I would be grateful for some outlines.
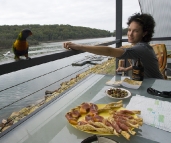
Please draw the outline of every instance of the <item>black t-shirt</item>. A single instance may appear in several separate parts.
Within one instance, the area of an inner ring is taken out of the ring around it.
[[[153,49],[149,44],[144,42],[141,42],[129,48],[122,48],[125,50],[124,54],[120,57],[118,58],[121,59],[136,59],[140,58],[142,63],[144,67],[144,77],[147,78],[154,78],[163,79],[163,77],[159,69],[159,66],[158,61]]]

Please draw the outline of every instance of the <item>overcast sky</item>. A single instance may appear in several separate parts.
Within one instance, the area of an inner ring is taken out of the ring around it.
[[[49,24],[68,24],[74,26],[81,26],[100,29],[112,31],[116,30],[115,29],[115,17],[116,19],[115,13],[116,9],[115,8],[115,0],[26,0],[0,0],[0,25],[12,25],[35,24],[42,24],[40,25]],[[135,13],[140,11],[138,0],[123,0],[123,23],[122,27],[126,28],[127,27],[126,23],[129,16]]]

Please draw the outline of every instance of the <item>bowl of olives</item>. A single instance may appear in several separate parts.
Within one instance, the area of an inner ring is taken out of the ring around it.
[[[108,89],[105,91],[107,96],[114,99],[122,99],[129,98],[131,95],[130,91],[127,90],[123,88],[111,88],[109,89]]]

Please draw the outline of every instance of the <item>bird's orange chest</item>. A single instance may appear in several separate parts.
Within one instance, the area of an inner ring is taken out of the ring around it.
[[[16,40],[14,43],[14,48],[18,50],[24,50],[28,49],[28,43],[29,42],[25,41]]]

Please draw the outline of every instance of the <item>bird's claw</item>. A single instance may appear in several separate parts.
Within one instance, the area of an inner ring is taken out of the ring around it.
[[[27,56],[26,60],[30,60],[32,58],[28,57]]]
[[[20,61],[20,58],[16,57],[14,57],[15,61]]]

